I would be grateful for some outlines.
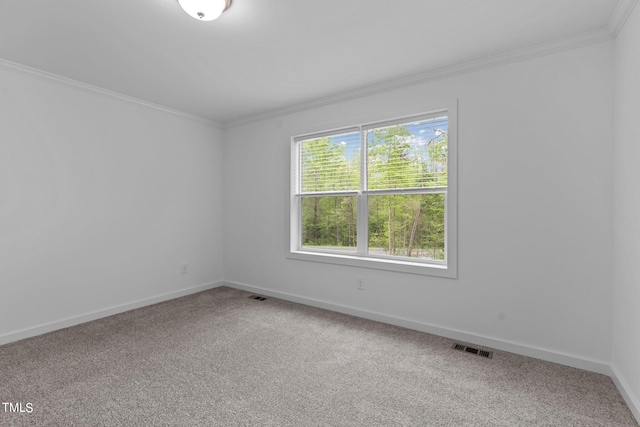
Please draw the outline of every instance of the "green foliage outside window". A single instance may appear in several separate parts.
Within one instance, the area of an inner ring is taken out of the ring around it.
[[[419,134],[415,124],[391,126],[366,131],[367,145],[367,188],[362,189],[368,193],[368,254],[373,255],[387,255],[436,260],[443,260],[445,251],[445,195],[447,183],[447,147],[446,118],[422,122],[424,131]],[[301,237],[303,247],[327,248],[344,252],[355,252],[357,244],[357,198],[354,191],[360,190],[360,133],[354,133],[332,136],[303,141],[301,145],[301,193],[320,192],[324,194],[302,196]],[[337,195],[325,194],[331,191],[354,192],[353,195]],[[400,190],[410,190],[408,195]],[[443,125],[441,129],[432,123]],[[375,191],[387,191],[384,195]]]

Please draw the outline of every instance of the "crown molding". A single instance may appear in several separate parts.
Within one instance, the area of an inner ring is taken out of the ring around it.
[[[138,105],[167,113],[206,124],[220,129],[223,127],[221,123],[210,119],[170,108],[137,98],[72,79],[31,67],[0,58],[0,68],[6,69],[10,71],[26,74],[67,86],[77,88],[86,91],[117,99],[121,101]]]
[[[196,121],[221,129],[226,129],[249,123],[364,97],[404,87],[415,85],[484,69],[503,64],[513,63],[607,41],[617,37],[639,0],[620,0],[606,26],[599,29],[496,55],[436,69],[340,93],[250,115],[224,122],[220,122],[204,117],[177,110],[127,95],[102,88],[0,58],[0,67],[13,71],[24,73],[88,91]]]
[[[249,123],[276,117],[368,96],[404,87],[411,86],[435,80],[443,79],[504,64],[513,63],[607,41],[614,38],[607,26],[599,29],[555,40],[551,42],[534,45],[500,54],[428,71],[389,81],[364,87],[357,89],[304,102],[278,109],[271,110],[223,123],[225,129]],[[635,2],[639,0],[621,0],[622,2],[629,1]]]
[[[617,5],[608,23],[607,28],[614,38],[617,37],[620,32],[624,26],[627,20],[633,11],[639,0],[619,0]]]

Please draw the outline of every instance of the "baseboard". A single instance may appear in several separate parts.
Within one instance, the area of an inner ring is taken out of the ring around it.
[[[222,281],[218,281],[193,287],[148,298],[84,314],[17,331],[0,336],[0,345],[28,338],[72,326],[106,317],[150,305],[218,287],[223,285]]]
[[[610,366],[605,363],[520,344],[468,333],[460,331],[380,313],[373,312],[325,301],[267,289],[251,285],[227,281],[223,281],[225,286],[315,307],[403,327],[452,339],[543,360],[610,376],[611,370]]]
[[[143,307],[222,286],[226,286],[246,291],[346,314],[403,327],[452,339],[536,358],[606,375],[611,378],[638,422],[640,423],[640,401],[635,397],[615,366],[599,362],[523,345],[476,335],[398,317],[363,310],[351,307],[283,292],[275,291],[251,285],[227,281],[218,281],[172,292],[93,312],[25,329],[0,336],[0,345],[39,335]]]
[[[640,401],[637,397],[632,394],[631,390],[626,382],[619,372],[615,365],[612,363],[610,367],[610,373],[609,375],[613,381],[622,396],[636,419],[639,425],[640,423]]]

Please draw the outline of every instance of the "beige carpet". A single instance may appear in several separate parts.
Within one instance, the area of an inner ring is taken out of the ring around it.
[[[452,340],[271,298],[261,302],[247,298],[248,293],[228,288],[220,288],[95,321],[0,347],[0,399],[4,402],[32,403],[33,413],[6,413],[0,405],[0,426],[44,425],[59,426],[149,426],[153,425],[214,426],[638,426],[611,380],[605,376],[499,351],[490,359],[451,350]]]

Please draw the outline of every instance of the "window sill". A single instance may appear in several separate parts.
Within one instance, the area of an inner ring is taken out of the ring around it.
[[[413,274],[442,277],[447,278],[457,278],[457,272],[453,269],[445,265],[439,264],[431,264],[427,262],[413,262],[409,261],[351,255],[305,251],[289,251],[287,258],[297,260],[335,264],[362,268],[366,268]]]

